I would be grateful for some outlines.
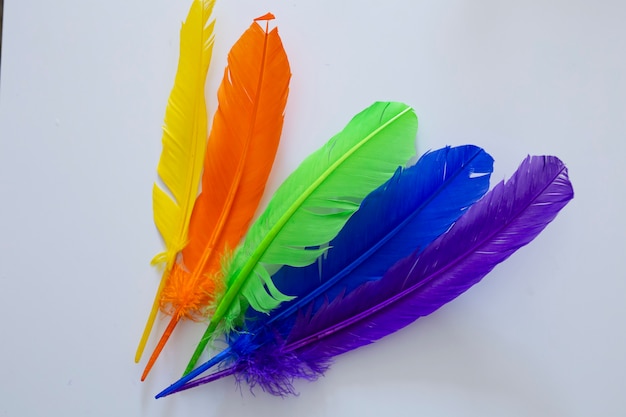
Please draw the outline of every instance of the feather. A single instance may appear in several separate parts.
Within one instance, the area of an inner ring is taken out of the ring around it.
[[[467,290],[518,249],[532,241],[573,197],[573,190],[563,163],[555,157],[528,157],[510,180],[499,184],[481,200],[470,208],[450,229],[422,251],[417,251],[394,265],[381,279],[368,281],[349,293],[341,294],[312,313],[312,305],[301,309],[297,319],[293,325],[284,321],[265,326],[258,334],[243,333],[229,341],[232,353],[216,357],[221,360],[230,355],[229,367],[207,377],[197,379],[181,387],[175,383],[157,396],[163,396],[233,374],[253,386],[257,384],[271,393],[281,395],[293,393],[292,380],[298,377],[314,379],[323,374],[334,356],[373,342],[404,327],[419,318],[431,313]]]
[[[391,176],[398,165],[402,165],[414,155],[417,119],[412,109],[404,104],[379,101],[354,117],[348,125],[325,145],[306,159],[281,185],[260,217],[251,227],[244,241],[226,267],[226,291],[219,300],[213,316],[185,372],[192,369],[218,326],[224,321],[224,331],[233,328],[235,322],[241,319],[247,303],[257,311],[268,312],[291,298],[281,293],[271,282],[272,267],[281,265],[304,266],[312,263],[325,249],[321,246],[327,244],[339,231],[348,219],[357,209],[361,200]]]
[[[214,41],[214,20],[209,22],[215,0],[194,0],[180,32],[180,55],[174,85],[170,94],[165,114],[162,141],[163,148],[157,170],[165,189],[160,188],[155,182],[153,189],[153,204],[154,220],[165,245],[165,251],[155,256],[151,263],[163,266],[163,275],[148,319],[135,355],[135,362],[139,362],[151,331],[159,308],[161,295],[167,278],[179,253],[187,243],[189,222],[198,191],[207,136],[207,114],[204,93],[204,86],[211,58]]]
[[[213,301],[214,295],[222,289],[220,259],[235,248],[245,233],[260,201],[271,170],[281,134],[290,78],[290,70],[287,56],[276,28],[270,31],[267,22],[275,18],[269,13],[257,19],[233,46],[228,57],[228,66],[218,93],[219,104],[214,119],[206,150],[201,194],[197,198],[189,228],[189,242],[182,252],[183,266],[179,263],[175,265],[162,293],[161,303],[166,312],[173,316],[146,366],[141,380],[145,378],[178,322],[181,318],[202,319],[208,315],[206,309]],[[264,30],[258,25],[258,20],[266,21]]]

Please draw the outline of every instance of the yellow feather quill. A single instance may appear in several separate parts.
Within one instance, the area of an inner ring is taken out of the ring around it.
[[[165,113],[162,142],[163,148],[157,170],[164,187],[154,184],[153,189],[153,203],[154,221],[165,243],[165,250],[154,257],[151,261],[152,265],[160,265],[164,270],[158,290],[135,356],[135,362],[139,362],[152,329],[159,307],[161,295],[166,279],[176,260],[177,255],[187,243],[189,221],[198,192],[207,138],[207,115],[204,88],[214,42],[214,20],[208,22],[216,0],[194,0],[180,32],[180,54],[174,85],[170,94]]]

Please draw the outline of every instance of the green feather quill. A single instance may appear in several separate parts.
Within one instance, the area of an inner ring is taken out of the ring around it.
[[[412,109],[405,104],[390,102],[378,102],[356,115],[345,128],[309,157],[290,175],[278,189],[262,215],[251,227],[244,241],[236,251],[225,269],[226,292],[218,299],[215,311],[207,329],[186,369],[185,374],[191,371],[221,322],[227,332],[240,318],[248,304],[257,311],[269,312],[281,303],[292,298],[281,293],[272,283],[271,274],[282,265],[305,266],[314,262],[326,249],[325,245],[335,237],[352,214],[357,210],[362,199],[388,179],[399,165],[404,165],[415,153],[415,142],[417,119]]]

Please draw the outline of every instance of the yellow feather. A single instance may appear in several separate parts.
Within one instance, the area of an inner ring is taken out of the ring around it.
[[[207,115],[204,88],[211,57],[214,40],[213,30],[215,21],[209,22],[215,0],[194,0],[180,33],[180,55],[174,85],[167,104],[164,121],[162,142],[163,148],[157,170],[165,190],[155,183],[153,189],[153,203],[154,221],[165,243],[165,250],[154,257],[151,264],[162,266],[164,270],[158,290],[135,357],[135,362],[139,362],[152,328],[159,306],[161,291],[178,254],[186,245],[190,217],[198,191],[207,139]]]

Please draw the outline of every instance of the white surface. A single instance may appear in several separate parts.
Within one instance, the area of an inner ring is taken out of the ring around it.
[[[283,399],[237,391],[232,378],[159,401],[151,397],[179,375],[203,328],[189,323],[178,331],[146,383],[138,382],[142,367],[133,363],[134,351],[159,279],[148,263],[161,245],[151,217],[151,188],[160,151],[160,125],[176,68],[179,26],[189,7],[190,0],[5,1],[0,112],[0,416],[326,416],[626,416],[626,302],[624,165],[626,114],[626,4],[620,1],[435,1],[218,0],[215,53],[207,95],[214,110],[215,92],[229,48],[255,17],[272,10],[290,58],[293,77],[284,133],[269,193],[299,162],[336,132],[357,112],[376,100],[399,100],[414,106],[420,119],[419,151],[470,142],[484,147],[496,160],[495,180],[510,175],[526,154],[555,154],[567,163],[577,196],[539,238],[494,270],[483,282],[438,312],[373,345],[339,357],[326,377],[314,383],[298,382],[300,397]]]

